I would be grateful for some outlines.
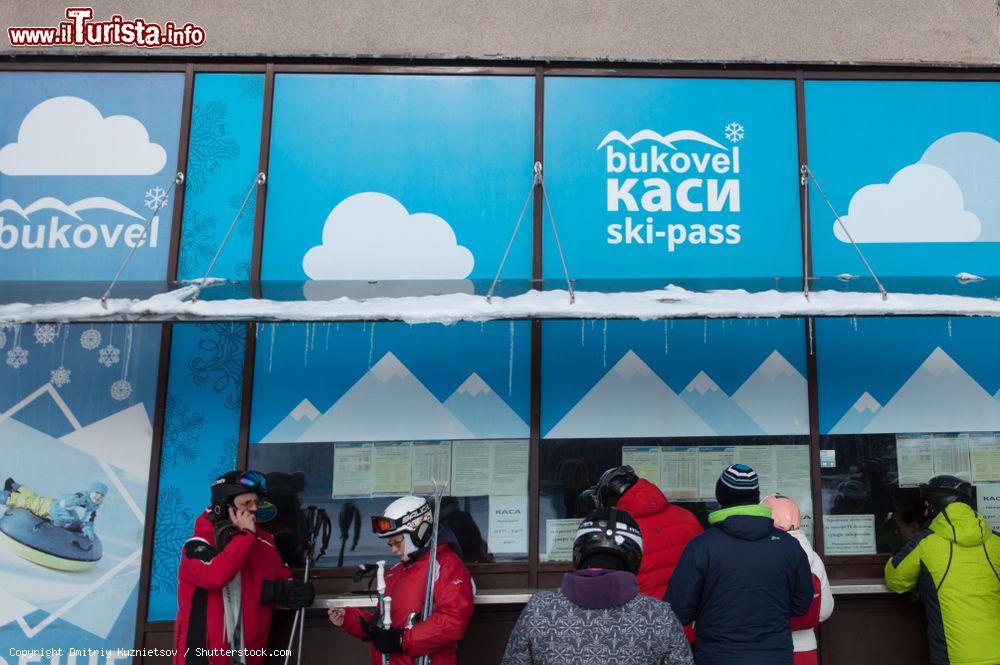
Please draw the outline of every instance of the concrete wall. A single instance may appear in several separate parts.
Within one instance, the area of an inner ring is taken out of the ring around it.
[[[207,30],[207,43],[201,48],[184,50],[96,49],[33,49],[31,53],[119,54],[206,56],[221,54],[252,56],[372,56],[613,61],[672,62],[899,63],[911,64],[1000,65],[998,38],[998,0],[340,0],[100,0],[92,0],[96,19],[108,19],[114,12],[155,22],[195,22]],[[66,4],[48,0],[6,0],[0,4],[0,27],[53,25],[62,19]],[[12,48],[5,33],[0,40],[0,54],[30,52]]]

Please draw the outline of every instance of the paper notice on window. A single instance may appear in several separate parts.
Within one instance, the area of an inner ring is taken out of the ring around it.
[[[529,439],[508,439],[491,441],[491,447],[490,496],[525,496],[528,492],[529,453]]]
[[[699,474],[699,492],[701,500],[710,501],[715,501],[715,493],[716,483],[724,470],[736,462],[736,453],[733,447],[700,447],[698,452]]]
[[[978,433],[969,435],[969,442],[972,478],[974,483],[993,482],[1000,482],[1000,440],[995,433]]]
[[[977,507],[978,511],[993,531],[1000,531],[1000,483],[982,483],[976,485],[977,501]]]
[[[512,554],[523,553],[527,551],[527,544],[528,500],[527,496],[489,496],[489,522],[488,545],[491,552],[499,554],[505,553]]]
[[[574,519],[552,519],[546,520],[546,547],[545,552],[541,559],[545,561],[571,561],[576,532],[581,520],[573,518]]]
[[[825,555],[853,555],[876,554],[875,525],[875,517],[871,513],[862,515],[823,515],[823,522]]]
[[[932,440],[930,435],[920,434],[897,434],[896,439],[896,447],[898,478],[898,485],[902,487],[914,487],[926,482],[934,475],[934,455],[932,451]]]
[[[624,446],[622,450],[622,464],[631,466],[638,476],[656,485],[660,483],[660,447],[646,447]]]
[[[663,447],[660,454],[660,471],[659,486],[671,501],[696,501],[700,498],[699,489],[699,464],[697,447]]]
[[[762,497],[779,491],[776,454],[778,450],[783,451],[790,446],[740,446],[735,449],[737,462],[752,467],[759,477],[760,491]]]
[[[804,514],[812,511],[811,470],[810,450],[808,445],[794,445],[790,446],[773,446],[777,459],[776,470],[777,474],[776,491],[792,499],[799,507],[800,511]]]
[[[490,484],[491,462],[493,454],[492,442],[487,440],[452,441],[452,463],[450,495],[464,497],[484,496],[490,494]]]
[[[373,452],[372,497],[402,496],[411,492],[411,442],[375,442]]]
[[[334,450],[334,461],[332,498],[371,498],[373,482],[373,443],[336,443]]]
[[[450,483],[451,464],[451,441],[415,441],[412,445],[412,479],[411,494],[431,494],[433,491],[432,478],[439,483]],[[445,493],[452,494],[449,487]]]
[[[934,475],[950,475],[960,477],[967,480],[971,479],[971,475],[969,451],[969,434],[936,434],[931,437],[934,462]]]

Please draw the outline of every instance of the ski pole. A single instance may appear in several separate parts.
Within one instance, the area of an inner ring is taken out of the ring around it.
[[[391,598],[385,595],[386,587],[384,575],[385,569],[385,560],[376,561],[377,568],[376,579],[376,586],[381,614],[381,627],[386,629],[391,628]],[[381,662],[385,665],[389,665],[389,655],[382,653]]]
[[[434,588],[437,564],[437,553],[440,518],[440,509],[441,499],[447,483],[438,483],[435,479],[431,478],[434,502],[432,532],[430,550],[428,557],[428,569],[425,590],[425,596],[421,620],[427,620],[433,611],[434,601]],[[429,653],[416,658],[416,665],[430,665],[430,658]]]

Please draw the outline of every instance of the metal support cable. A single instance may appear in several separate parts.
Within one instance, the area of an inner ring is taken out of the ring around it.
[[[199,282],[192,297],[192,302],[197,302],[199,295],[206,284],[207,280],[223,249],[228,241],[250,198],[256,188],[264,185],[266,181],[266,176],[263,172],[259,172],[255,177],[247,191],[242,203],[228,228],[227,232],[217,249],[203,277]]]
[[[486,298],[487,302],[491,303],[493,294],[496,286],[499,282],[502,270],[508,257],[514,241],[516,237],[533,194],[535,186],[540,182],[540,172],[536,170],[534,177],[533,182],[525,199],[519,216],[500,263],[494,279],[488,292]]]
[[[144,243],[147,236],[149,227],[152,221],[166,203],[175,188],[183,183],[185,178],[183,173],[178,172],[174,177],[169,187],[158,202],[152,214],[144,226],[142,234],[138,240],[134,244],[105,291],[101,298],[101,304],[103,308],[107,309],[107,301],[113,288],[117,283],[136,251],[138,247]]]
[[[814,184],[823,199],[835,217],[837,222],[849,240],[863,263],[875,282],[881,294],[883,300],[887,300],[887,292],[857,243],[853,238],[840,216],[813,173],[807,164],[801,164],[800,171],[803,182],[807,177]]]

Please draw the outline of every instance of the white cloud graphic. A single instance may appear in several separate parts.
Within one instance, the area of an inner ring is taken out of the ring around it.
[[[842,218],[853,239],[859,243],[899,243],[974,242],[981,235],[982,227],[979,217],[965,209],[962,191],[956,181],[948,172],[934,165],[919,163],[906,166],[895,174],[888,184],[872,184],[859,189],[852,198],[847,215]],[[838,223],[833,221],[834,233],[838,240],[846,243],[850,241]]]
[[[963,194],[965,209],[977,215],[982,225],[982,232],[977,242],[1000,242],[1000,167],[1000,143],[991,137],[975,132],[957,132],[943,136],[930,145],[921,157],[921,162],[937,166],[948,172],[958,184]]]
[[[473,255],[468,249],[458,244],[456,235],[447,221],[431,213],[409,213],[403,205],[391,196],[375,192],[365,192],[350,196],[335,206],[326,219],[322,235],[322,245],[311,248],[304,256],[302,265],[305,273],[314,280],[463,280],[471,273],[474,263]]]
[[[148,132],[143,124],[134,117],[123,115],[103,116],[93,104],[79,97],[61,96],[43,101],[29,111],[20,125],[17,141],[0,147],[0,173],[7,175],[33,176],[120,175],[154,175],[166,165],[167,155],[163,147],[150,141]]]

